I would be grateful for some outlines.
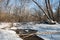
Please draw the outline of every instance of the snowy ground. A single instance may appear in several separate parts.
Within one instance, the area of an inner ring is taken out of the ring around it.
[[[28,22],[28,23],[13,23],[13,27],[11,29],[13,29],[15,26],[17,29],[35,29],[35,30],[38,30],[38,32],[55,32],[55,31],[58,31],[59,32],[60,31],[60,24],[50,25],[49,24],[38,24],[38,23]],[[9,32],[9,31],[8,32],[7,31],[6,32],[3,31],[3,32],[0,31],[0,40],[2,39],[3,40],[3,38],[7,40],[9,40],[9,38],[13,38],[13,39],[10,39],[10,40],[19,40],[19,38],[16,37],[16,35],[14,35],[15,33]],[[60,34],[42,34],[37,36],[38,36],[42,37],[43,39],[45,39],[45,40],[60,40]],[[2,23],[0,24],[0,29],[5,27],[5,28],[10,28],[11,25],[11,23],[6,23],[4,24],[4,23]],[[5,37],[6,34],[7,36]],[[9,33],[11,33],[10,35]],[[6,39],[7,37],[8,39]],[[3,37],[2,36],[3,35]],[[9,33],[8,32],[9,32]],[[9,34],[9,35],[8,35]],[[21,40],[22,40],[22,39]]]
[[[0,29],[0,40],[24,40],[20,38],[19,38],[14,31],[8,30],[6,30]]]

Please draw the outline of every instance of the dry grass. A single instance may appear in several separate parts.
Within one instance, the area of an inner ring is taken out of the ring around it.
[[[37,21],[41,21],[46,20],[46,16],[41,16],[37,14],[34,15],[30,14],[24,14],[26,15],[23,14],[19,16],[13,15],[14,14],[4,13],[0,13],[0,22],[28,22]]]
[[[0,13],[0,22],[17,22],[30,21],[41,21],[41,17],[38,15],[34,15],[28,14],[30,15],[23,15],[22,13],[22,16],[18,16],[6,13]]]
[[[13,22],[18,21],[19,18],[13,15],[6,13],[1,13],[0,16],[0,22]]]

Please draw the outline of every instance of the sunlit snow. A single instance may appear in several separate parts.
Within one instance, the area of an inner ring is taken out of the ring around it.
[[[27,23],[23,23],[23,22],[22,23],[13,23],[13,27],[11,29],[35,29],[35,30],[38,30],[38,32],[55,32],[56,31],[58,32],[60,31],[60,24],[54,24],[54,25],[50,25],[50,24],[38,24],[38,23],[34,23],[34,22],[27,22]],[[43,39],[45,39],[45,40],[60,40],[60,34],[40,34],[40,35],[36,35],[43,38]],[[11,32],[10,30],[9,32],[2,32],[2,31],[0,31],[0,36],[2,40],[3,40],[2,38],[5,38],[5,39],[8,40],[8,39],[6,39],[6,38],[12,38],[13,37],[13,38],[15,38],[15,39],[11,39],[11,40],[16,40],[16,35],[12,35],[16,33],[14,32],[13,31]],[[2,24],[0,25],[0,29],[2,27],[2,25],[4,26],[4,24]],[[4,35],[7,35],[6,38],[5,37]],[[7,36],[12,36],[12,37],[7,37]],[[1,35],[3,35],[3,37],[1,37]],[[11,35],[8,35],[10,33]],[[8,25],[7,23],[6,25]],[[19,38],[17,38],[19,40]],[[10,26],[10,25],[9,25]],[[13,32],[13,33],[12,32]]]
[[[19,38],[14,31],[10,30],[6,30],[0,29],[0,40],[24,40],[20,38]]]

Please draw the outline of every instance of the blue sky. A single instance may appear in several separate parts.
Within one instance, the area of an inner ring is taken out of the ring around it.
[[[10,3],[8,4],[15,4],[15,1],[18,5],[20,3],[19,0],[10,0]],[[45,0],[35,0],[42,5],[44,1]],[[57,2],[58,4],[59,0],[50,0],[50,1],[52,4],[56,2]]]
[[[59,4],[59,0],[50,0],[52,6],[53,12],[57,11],[55,10],[58,6]],[[37,0],[37,1],[42,7],[46,7],[43,5],[45,5],[44,0]],[[37,8],[36,4],[34,7],[34,4],[31,4],[30,8],[33,7]]]
[[[10,0],[9,5],[10,7],[12,4],[12,8],[14,6],[21,6],[21,2],[20,4],[19,0]],[[51,3],[53,7],[53,8],[54,13],[56,8],[57,8],[59,0],[50,0]],[[39,9],[35,3],[30,1],[30,4],[28,6],[29,9],[34,8],[38,10],[39,10]],[[38,2],[42,7],[46,7],[43,5],[45,5],[44,0],[36,0],[36,2]],[[54,4],[55,4],[55,5],[54,6]]]

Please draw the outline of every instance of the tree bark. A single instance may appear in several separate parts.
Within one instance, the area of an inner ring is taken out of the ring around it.
[[[50,18],[46,13],[36,1],[32,0],[42,11],[47,17],[49,20]]]
[[[7,0],[6,7],[7,7],[10,1],[11,0]]]
[[[50,14],[48,5],[47,0],[45,0],[46,8],[48,14],[51,19],[51,15]]]
[[[36,1],[32,0],[42,11],[47,17],[48,19],[47,20],[49,24],[56,24],[58,22],[54,21],[53,22],[53,18],[52,20],[49,15],[46,14],[46,13],[42,8]],[[51,11],[52,11],[50,7],[49,8]],[[50,2],[49,0],[48,2]],[[50,4],[48,5],[50,6]],[[47,6],[47,5],[46,4],[46,6]],[[49,11],[49,10],[48,9],[48,11]]]
[[[50,0],[46,0],[48,1],[48,5],[51,16],[51,19],[54,20],[53,13],[50,2]]]

